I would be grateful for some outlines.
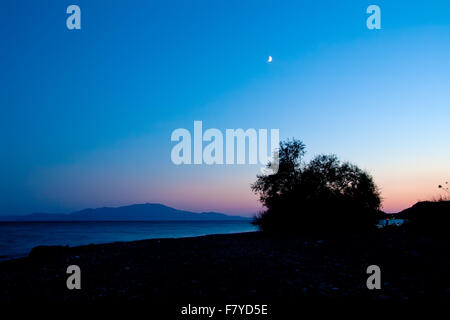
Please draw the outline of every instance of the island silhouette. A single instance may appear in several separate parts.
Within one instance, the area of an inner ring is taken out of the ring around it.
[[[249,217],[235,216],[227,215],[223,213],[213,212],[205,212],[197,213],[184,210],[179,210],[162,204],[148,203],[143,204],[139,204],[117,207],[89,208],[67,214],[36,213],[20,216],[0,216],[0,221],[91,221],[220,221],[243,220],[249,220]]]

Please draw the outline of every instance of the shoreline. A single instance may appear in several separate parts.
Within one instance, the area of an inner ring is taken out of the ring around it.
[[[44,250],[46,251],[63,249],[63,250],[80,248],[85,247],[100,246],[107,245],[111,245],[123,243],[130,243],[155,240],[176,239],[187,239],[203,237],[209,236],[224,235],[244,234],[249,233],[260,232],[256,230],[256,231],[239,232],[221,233],[209,234],[193,236],[169,237],[153,238],[149,238],[140,240],[120,241],[121,240],[101,243],[91,243],[79,245],[69,246],[71,245],[39,245],[32,248],[28,253],[24,254],[20,254],[12,256],[4,255],[0,255],[0,265],[4,262],[20,259],[27,258],[31,253],[31,252],[37,248],[37,250]],[[17,223],[22,223],[21,221]]]
[[[324,300],[405,301],[413,299],[448,299],[450,295],[450,278],[448,270],[450,242],[447,236],[443,237],[407,234],[399,232],[376,232],[368,234],[346,234],[290,236],[269,236],[256,231],[230,234],[206,235],[194,237],[153,239],[71,247],[55,246],[34,248],[28,257],[0,262],[0,300],[14,302],[26,300],[70,302],[133,301],[221,301],[247,301],[268,302],[302,300]],[[68,290],[66,286],[66,267],[79,264],[82,274],[82,290]],[[366,268],[374,264],[379,265],[382,273],[382,290],[368,290],[366,286],[367,275]]]

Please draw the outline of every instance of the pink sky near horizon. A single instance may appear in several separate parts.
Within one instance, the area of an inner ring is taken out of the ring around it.
[[[165,179],[165,183],[161,184],[156,180],[143,175],[139,179],[135,176],[124,175],[120,179],[115,176],[113,180],[107,169],[102,173],[92,172],[86,179],[80,179],[79,173],[85,169],[71,166],[45,174],[47,187],[38,186],[43,199],[62,202],[67,206],[58,211],[74,211],[89,207],[120,206],[138,203],[159,203],[179,209],[197,212],[213,211],[227,213],[233,215],[245,215],[250,216],[263,210],[256,195],[252,192],[250,187],[256,176],[256,171],[250,173],[246,170],[229,168],[219,172],[213,170],[207,175],[197,175],[196,168],[192,166],[188,175],[182,167],[176,167],[173,177]],[[383,210],[390,213],[395,213],[407,208],[419,201],[436,199],[446,194],[437,185],[445,183],[441,178],[439,169],[431,170],[425,169],[413,175],[404,167],[400,169],[383,171],[379,170],[374,174],[374,179],[381,191]],[[234,170],[241,170],[240,174],[229,175]],[[70,185],[66,185],[65,181],[71,181]],[[182,177],[181,172],[185,173]]]
[[[158,156],[148,151],[153,149],[149,146],[149,138],[145,137],[135,140],[122,142],[109,148],[98,150],[68,163],[42,170],[30,177],[30,183],[37,202],[35,211],[52,212],[69,212],[93,207],[118,206],[140,203],[160,203],[180,209],[198,212],[211,211],[222,212],[234,215],[252,215],[263,209],[259,203],[257,197],[250,188],[260,170],[260,165],[222,166],[208,166],[182,165],[178,166],[168,163],[157,169],[152,165],[158,161]],[[432,200],[446,195],[442,190],[438,189],[438,185],[445,183],[447,174],[446,167],[450,157],[438,157],[431,154],[421,156],[397,158],[375,157],[371,154],[360,156],[354,148],[349,147],[343,153],[345,159],[355,159],[354,163],[370,173],[379,187],[383,201],[383,210],[392,213],[398,212],[409,207],[418,201]],[[40,207],[39,203],[52,203],[52,206]],[[127,159],[135,159],[131,164],[123,165]],[[401,150],[404,155],[407,149]],[[310,156],[316,154],[315,149]]]

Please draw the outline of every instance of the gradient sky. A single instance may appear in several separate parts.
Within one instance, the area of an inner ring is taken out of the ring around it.
[[[384,210],[395,212],[416,202],[439,196],[438,184],[450,179],[450,1],[440,1],[235,1],[87,0],[54,1],[17,0],[0,2],[0,214],[22,214],[39,211],[66,212],[88,207],[115,206],[137,203],[156,202],[194,211],[219,211],[235,214],[252,214],[260,208],[250,189],[260,166],[176,166],[170,161],[171,132],[179,127],[193,130],[193,120],[202,120],[204,128],[269,128],[279,128],[281,139],[296,137],[307,145],[307,159],[320,153],[334,153],[370,172],[382,191]],[[82,14],[82,30],[71,31],[66,28],[66,7],[71,4],[80,5]],[[381,6],[382,30],[368,30],[366,9],[371,3]],[[270,54],[274,62],[265,63]]]

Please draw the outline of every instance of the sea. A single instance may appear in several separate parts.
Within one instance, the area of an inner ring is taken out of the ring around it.
[[[214,234],[224,234],[257,231],[255,227],[248,221],[188,221],[152,222],[147,221],[143,222],[0,222],[0,260],[6,260],[26,256],[33,247],[40,245],[63,245],[74,246],[115,242],[160,238],[177,238],[198,236]]]

